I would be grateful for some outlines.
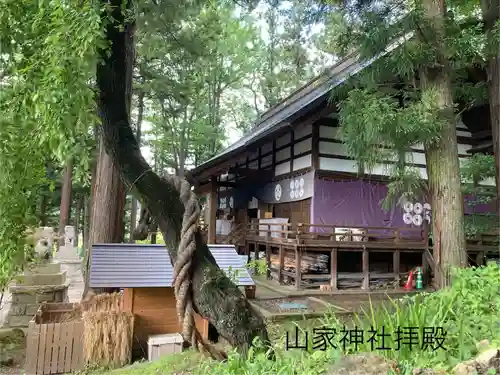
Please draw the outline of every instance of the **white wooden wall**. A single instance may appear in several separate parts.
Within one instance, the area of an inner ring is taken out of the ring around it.
[[[274,174],[277,176],[281,175],[302,169],[307,168],[312,166],[312,124],[304,124],[295,128],[293,136],[294,142],[292,147],[292,134],[288,133],[276,139],[275,144],[276,150]],[[267,150],[270,146],[272,149],[272,142],[264,146]]]
[[[357,173],[358,169],[355,160],[344,159],[348,156],[345,146],[341,143],[339,143],[340,139],[336,132],[340,129],[336,127],[320,126],[319,133],[320,140],[319,145],[319,169],[323,170],[353,173]],[[422,178],[427,179],[426,163],[425,154],[421,151],[425,150],[422,144],[415,144],[412,148],[412,152],[406,152],[406,161],[420,172]],[[389,175],[391,164],[380,163],[373,168],[370,172],[372,174],[385,176]],[[458,144],[458,148],[459,158],[462,163],[468,156],[467,151],[473,146],[466,144]],[[466,138],[473,137],[462,122],[457,125],[457,135]],[[494,184],[494,180],[483,181],[483,184]],[[327,140],[335,140],[338,142],[331,142]],[[396,161],[388,159],[387,161]]]

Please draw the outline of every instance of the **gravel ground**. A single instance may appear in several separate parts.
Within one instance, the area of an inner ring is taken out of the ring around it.
[[[0,375],[19,375],[23,374],[23,371],[21,365],[14,365],[12,366],[7,367],[1,366],[0,369]]]

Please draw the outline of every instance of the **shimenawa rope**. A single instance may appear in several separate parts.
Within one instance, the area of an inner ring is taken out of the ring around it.
[[[196,249],[195,235],[201,210],[195,195],[191,190],[191,186],[187,181],[176,176],[165,176],[164,178],[173,185],[180,195],[180,199],[184,207],[181,232],[176,261],[174,265],[174,291],[177,303],[176,307],[179,320],[183,328],[182,334],[185,341],[189,342],[196,350],[205,349],[210,355],[216,359],[223,359],[225,356],[203,338],[196,327],[194,317],[192,285],[191,279],[193,268],[193,259]]]

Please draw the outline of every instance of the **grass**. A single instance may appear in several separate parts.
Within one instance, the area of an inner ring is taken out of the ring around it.
[[[135,364],[129,367],[108,372],[97,370],[89,373],[97,375],[153,374],[178,375],[285,375],[304,374],[313,375],[326,374],[333,363],[343,356],[357,352],[373,352],[397,363],[397,373],[401,375],[411,374],[414,368],[434,368],[444,374],[449,373],[457,363],[474,357],[477,353],[476,344],[486,338],[493,345],[500,347],[500,271],[498,265],[493,264],[480,268],[470,268],[458,270],[451,288],[430,294],[421,294],[390,303],[376,309],[372,306],[354,318],[347,326],[332,313],[328,313],[321,319],[301,322],[296,325],[289,322],[279,326],[270,326],[271,335],[274,340],[275,361],[269,361],[263,351],[259,351],[259,342],[245,361],[235,351],[231,352],[228,361],[223,363],[216,362],[189,351],[179,355],[174,355],[155,362]],[[394,348],[396,344],[394,336],[398,328],[415,327],[414,348],[402,344],[400,350],[372,350],[368,332],[370,330],[380,333],[383,329],[394,337],[387,337],[386,345]],[[311,342],[313,328],[326,327],[337,331],[332,341],[337,347],[330,347],[323,351],[313,350]],[[284,332],[289,332],[296,326],[303,336],[308,331],[310,340],[308,350],[285,350]],[[352,330],[356,327],[365,334],[362,342],[355,351],[354,345],[346,345],[345,350],[341,343],[342,331]],[[436,344],[436,340],[431,340],[424,330],[442,330],[438,333],[445,334],[443,344],[446,350],[427,348],[423,345],[426,340],[431,344]]]

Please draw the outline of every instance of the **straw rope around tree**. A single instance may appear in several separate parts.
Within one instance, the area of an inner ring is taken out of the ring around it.
[[[174,292],[176,299],[176,307],[179,320],[182,327],[182,334],[185,341],[190,343],[197,350],[204,349],[214,358],[220,360],[225,359],[226,355],[222,352],[218,350],[203,338],[199,332],[195,324],[193,302],[192,280],[193,268],[193,259],[196,249],[195,235],[198,228],[198,221],[201,213],[201,209],[196,196],[191,189],[191,185],[187,181],[176,176],[166,176],[164,177],[179,193],[180,199],[184,207],[184,211],[176,261],[174,265]]]

